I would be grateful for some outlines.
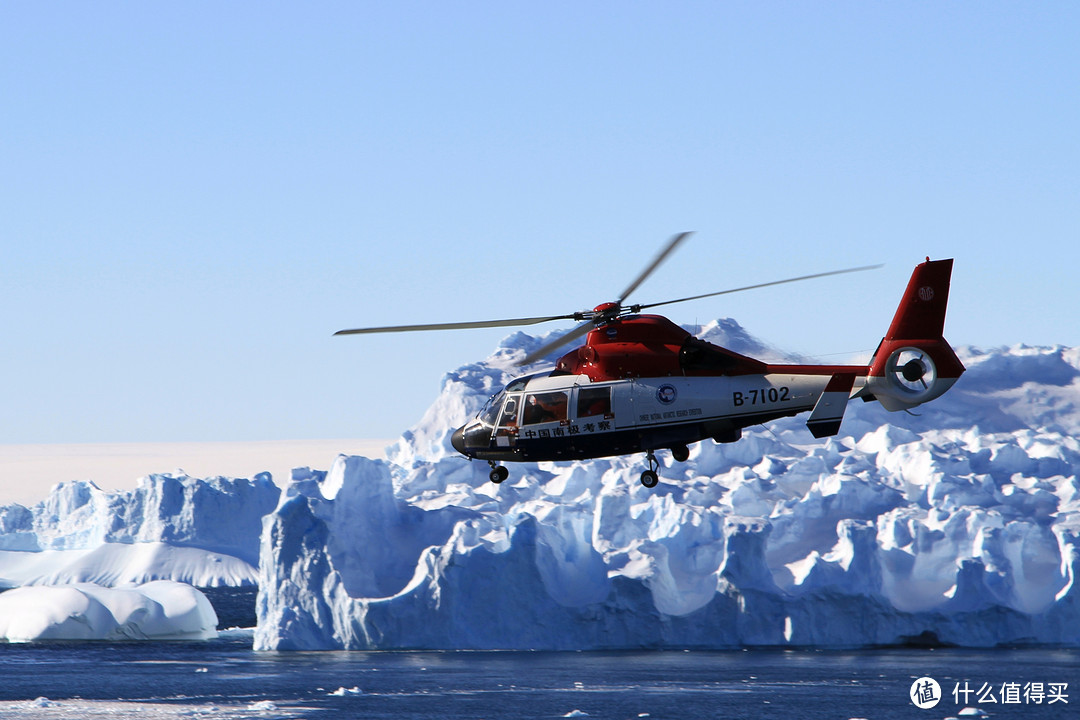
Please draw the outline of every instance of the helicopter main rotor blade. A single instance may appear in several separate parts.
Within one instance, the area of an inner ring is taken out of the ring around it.
[[[339,335],[385,333],[423,331],[484,328],[507,327],[537,324],[550,321],[570,319],[574,319],[576,315],[549,316],[482,321],[441,323],[391,326],[340,330],[333,335]]]
[[[337,331],[334,335],[343,335],[469,329],[523,326],[552,321],[571,319],[580,320],[584,317],[590,317],[590,311],[563,315],[505,319],[497,320],[406,325],[348,329]],[[616,303],[614,317],[624,301],[674,250],[682,241],[692,233],[684,232],[674,236],[652,261],[626,289]],[[538,357],[545,355],[553,349],[569,342],[584,334],[599,321],[595,317],[532,354]],[[520,364],[527,364],[535,359],[532,355]]]
[[[596,326],[594,320],[588,320],[574,328],[568,332],[547,343],[530,353],[523,359],[516,363],[519,367],[530,364],[544,357],[554,350],[567,344],[586,334]]]
[[[617,303],[621,306],[624,300],[654,272],[685,238],[692,234],[692,232],[684,232],[675,235],[653,260],[623,292],[618,298]]]
[[[884,265],[878,264],[812,274],[725,290],[655,303],[648,304],[634,305],[634,309],[645,309],[727,294],[812,279],[836,275],[864,271],[880,268]]]

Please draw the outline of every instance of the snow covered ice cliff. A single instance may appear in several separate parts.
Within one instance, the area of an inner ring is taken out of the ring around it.
[[[961,352],[968,371],[952,391],[912,415],[886,412],[875,403],[850,403],[839,437],[815,442],[801,417],[774,422],[731,445],[697,444],[686,463],[672,463],[664,452],[660,486],[650,490],[638,483],[643,457],[511,466],[511,478],[498,487],[488,481],[486,463],[469,462],[452,451],[448,437],[517,371],[512,362],[541,341],[520,333],[510,336],[491,358],[448,374],[440,395],[420,423],[404,435],[387,462],[340,456],[328,472],[297,469],[277,508],[264,522],[260,557],[257,648],[523,648],[566,649],[764,645],[835,646],[930,642],[977,646],[1017,643],[1080,644],[1080,589],[1074,583],[1080,559],[1080,351],[1058,347]],[[770,352],[728,319],[707,327],[702,337],[740,352],[767,358]]]
[[[86,480],[55,485],[47,499],[31,508],[18,505],[0,506],[0,587],[94,582],[106,586],[172,580],[203,587],[253,584],[256,580],[262,517],[273,510],[281,493],[266,473],[252,479],[198,478],[167,474],[142,477],[132,492],[105,492]]]

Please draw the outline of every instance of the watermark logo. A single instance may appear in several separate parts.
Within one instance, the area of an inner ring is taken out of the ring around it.
[[[955,683],[951,691],[952,699],[955,704],[964,708],[960,715],[986,715],[979,706],[986,704],[1003,705],[1054,705],[1060,703],[1063,707],[1069,704],[1068,683],[1036,681],[1028,682],[1011,681],[1003,682],[1000,686],[985,682],[980,683],[963,680]],[[909,694],[912,703],[920,709],[935,708],[942,700],[942,689],[937,681],[925,675],[912,682]]]
[[[911,686],[909,693],[912,703],[921,709],[929,709],[937,706],[940,701],[942,696],[940,686],[937,681],[930,677],[921,677],[914,681]]]

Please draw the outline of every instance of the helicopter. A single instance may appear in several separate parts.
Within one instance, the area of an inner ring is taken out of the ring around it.
[[[709,438],[720,444],[739,441],[744,428],[809,411],[806,427],[818,439],[838,434],[849,399],[878,402],[888,411],[906,411],[943,395],[966,369],[943,336],[953,259],[926,260],[915,267],[890,325],[868,365],[772,364],[703,341],[662,315],[641,313],[646,309],[764,287],[872,269],[880,265],[835,270],[649,304],[626,304],[627,299],[691,233],[674,235],[651,262],[615,300],[570,314],[485,321],[393,326],[340,330],[335,335],[523,326],[572,319],[580,324],[518,360],[518,366],[527,366],[584,336],[585,344],[562,355],[552,369],[515,378],[491,398],[471,421],[451,433],[451,444],[458,453],[490,464],[489,480],[500,484],[510,475],[503,462],[563,461],[645,453],[647,465],[639,480],[648,489],[659,484],[657,451],[668,450],[677,463],[689,459],[689,445]]]

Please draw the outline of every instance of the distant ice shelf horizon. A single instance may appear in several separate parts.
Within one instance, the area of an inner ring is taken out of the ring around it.
[[[340,453],[354,454],[374,458],[384,458],[386,449],[395,439],[335,439],[266,440],[254,441],[120,442],[0,444],[0,504],[16,503],[31,505],[44,499],[55,484],[75,480],[90,480],[103,490],[132,490],[141,476],[182,472],[193,477],[250,477],[261,472],[270,472],[275,479],[287,480],[293,467],[326,467]]]

